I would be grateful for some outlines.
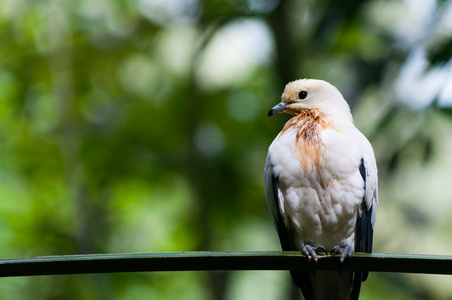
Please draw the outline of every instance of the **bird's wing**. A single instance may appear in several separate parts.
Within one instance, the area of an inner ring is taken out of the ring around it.
[[[273,169],[268,158],[265,168],[265,189],[267,204],[269,208],[272,215],[273,221],[278,233],[282,247],[283,251],[290,251],[295,250],[292,243],[292,239],[288,230],[285,223],[283,214],[284,212],[284,206],[282,193],[279,187],[279,182],[278,177],[273,174]]]
[[[357,248],[356,251],[372,253],[372,248],[373,232],[375,224],[378,204],[378,178],[376,162],[373,150],[369,142],[364,138],[363,142],[361,163],[359,167],[359,170],[364,182],[364,186],[365,192],[362,204],[360,217]]]
[[[290,232],[287,227],[284,218],[284,198],[279,186],[279,180],[277,175],[273,174],[273,168],[268,157],[265,169],[265,190],[267,203],[271,212],[274,224],[278,233],[283,251],[292,251],[296,250],[293,244],[293,241]],[[290,271],[292,277],[294,282],[301,290],[305,299],[309,300],[313,299],[312,287],[306,271]]]
[[[372,251],[373,232],[375,223],[378,204],[378,178],[376,162],[373,150],[370,144],[363,135],[362,157],[359,167],[359,171],[363,180],[364,194],[361,206],[361,213],[358,217],[356,238],[355,247],[355,251],[371,253]],[[361,282],[366,280],[368,276],[368,272],[355,272],[352,295],[352,299],[358,299],[361,283]]]

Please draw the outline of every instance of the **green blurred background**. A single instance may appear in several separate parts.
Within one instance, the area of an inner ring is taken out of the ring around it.
[[[289,116],[267,117],[267,111],[278,102],[286,82],[301,78],[325,79],[338,87],[352,106],[355,122],[374,145],[379,168],[380,203],[374,242],[374,252],[442,254],[452,253],[452,194],[452,1],[418,0],[321,1],[235,0],[82,0],[1,0],[0,13],[0,258],[86,253],[187,251],[200,250],[280,250],[279,242],[265,202],[263,172],[267,148]],[[0,299],[292,299],[289,272],[258,271],[254,272],[188,272],[55,276],[0,279]],[[362,299],[452,299],[452,276],[372,273],[362,289]]]

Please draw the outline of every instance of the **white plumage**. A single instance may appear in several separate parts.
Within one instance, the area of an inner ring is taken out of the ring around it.
[[[361,132],[354,126],[349,106],[337,89],[325,81],[309,79],[304,79],[288,83],[281,97],[281,102],[268,112],[270,116],[281,111],[293,115],[269,147],[265,169],[266,195],[267,201],[284,250],[299,250],[309,257],[317,260],[316,251],[324,249],[329,252],[340,253],[342,261],[354,251],[371,253],[373,229],[375,222],[378,202],[377,181],[377,169],[372,146]],[[367,277],[367,273],[359,272],[315,272],[291,272],[295,282],[301,289],[306,299],[358,299],[360,286]]]

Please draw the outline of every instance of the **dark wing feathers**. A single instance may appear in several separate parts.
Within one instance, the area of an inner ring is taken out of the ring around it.
[[[272,211],[273,215],[273,221],[278,233],[283,252],[284,251],[293,251],[294,249],[291,236],[285,225],[282,214],[279,208],[278,202],[279,192],[279,181],[277,177],[272,176],[272,185],[274,196],[276,201],[275,205],[277,210]]]
[[[355,251],[360,252],[365,252],[369,253],[372,252],[373,231],[373,227],[371,221],[373,206],[370,206],[370,208],[367,208],[366,189],[367,182],[366,177],[366,170],[363,159],[361,159],[361,163],[359,169],[359,170],[364,182],[364,195],[361,207],[361,216],[359,220],[358,233],[358,238],[356,243],[356,247]]]
[[[355,247],[355,252],[363,252],[372,253],[373,227],[371,223],[371,219],[373,206],[368,209],[366,203],[366,195],[367,175],[366,168],[364,163],[364,159],[362,157],[361,162],[359,167],[359,171],[361,175],[364,182],[364,195],[363,200],[361,206],[361,215],[358,219],[357,225],[357,229]],[[358,299],[361,286],[361,283],[366,280],[368,276],[368,272],[355,272],[352,293],[352,299]]]

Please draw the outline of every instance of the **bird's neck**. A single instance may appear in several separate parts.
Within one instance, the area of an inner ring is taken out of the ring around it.
[[[290,129],[295,129],[297,132],[297,140],[301,138],[307,141],[313,141],[318,139],[319,133],[323,130],[327,129],[331,129],[338,130],[338,128],[334,122],[324,114],[323,114],[317,109],[304,109],[299,112],[295,113],[293,117],[288,121],[286,123],[282,131],[281,130],[281,135],[288,131]]]
[[[300,163],[300,166],[306,175],[310,165],[318,174],[320,171],[320,160],[323,154],[322,154],[320,145],[321,143],[321,132],[326,129],[331,129],[339,131],[339,129],[333,121],[317,109],[307,109],[301,111],[289,120],[285,125],[279,136],[283,136],[286,132],[295,130],[295,150]]]

